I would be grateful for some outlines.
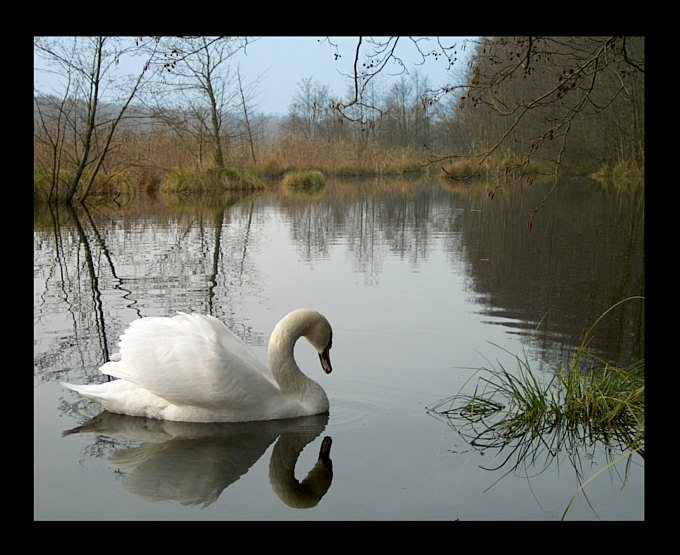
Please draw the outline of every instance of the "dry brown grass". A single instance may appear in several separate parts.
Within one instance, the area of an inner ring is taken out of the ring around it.
[[[340,176],[361,176],[398,174],[408,171],[422,170],[418,163],[423,159],[419,152],[408,148],[386,148],[375,145],[365,147],[349,141],[323,140],[313,140],[290,136],[284,136],[274,142],[259,147],[257,169],[259,174],[278,178],[287,172],[316,169],[327,175]],[[238,156],[236,148],[232,154]]]
[[[312,140],[291,136],[283,136],[274,141],[256,146],[256,162],[252,162],[252,155],[248,145],[224,140],[223,149],[226,171],[262,178],[278,180],[287,172],[314,170],[320,171],[327,176],[360,177],[390,175],[424,171],[422,152],[412,148],[401,147],[387,148],[373,144],[366,146],[351,141],[329,140]],[[124,131],[117,136],[95,183],[102,183],[92,189],[92,196],[115,196],[118,187],[126,194],[178,191],[188,192],[192,187],[191,183],[198,184],[200,190],[214,188],[214,179],[209,184],[205,177],[211,170],[212,157],[209,147],[187,144],[186,139],[169,132],[140,132]],[[50,150],[36,141],[34,151],[34,199],[44,199],[49,195],[52,160]],[[74,151],[71,145],[66,145],[60,171],[60,190],[65,190],[75,167],[75,161],[69,161],[68,153]],[[229,184],[234,182],[230,173]],[[243,180],[239,180],[239,186],[243,186]]]

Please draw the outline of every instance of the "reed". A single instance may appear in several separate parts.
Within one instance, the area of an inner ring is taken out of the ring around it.
[[[190,194],[194,193],[207,194],[218,194],[226,191],[245,190],[255,190],[264,188],[263,182],[257,177],[248,171],[231,168],[218,169],[214,168],[203,170],[184,167],[177,167],[167,169],[160,183],[160,193]]]
[[[230,169],[221,170],[209,169],[208,147],[188,136],[180,137],[173,133],[155,130],[125,130],[116,136],[106,156],[106,164],[101,168],[90,194],[93,198],[98,190],[102,197],[124,193],[216,193],[226,190],[246,190],[263,188],[262,180],[279,180],[288,172],[318,170],[326,176],[359,177],[399,175],[408,172],[426,172],[424,151],[409,147],[387,147],[374,143],[368,144],[348,139],[307,138],[291,135],[283,135],[272,141],[256,144],[253,151],[247,143],[226,137],[223,144],[225,165]],[[34,199],[40,202],[49,198],[51,189],[49,174],[53,165],[53,154],[41,141],[36,141],[34,151]],[[75,169],[71,154],[60,159],[59,179],[60,185],[68,182]],[[70,143],[64,147],[64,152],[73,152],[77,148]],[[123,175],[127,176],[124,183],[119,177]]]
[[[549,173],[551,169],[549,162],[538,160],[521,160],[507,154],[505,155],[493,155],[482,160],[476,157],[460,157],[440,167],[440,176],[456,180],[464,180],[474,177],[517,179],[526,176]]]
[[[525,351],[521,356],[512,354],[517,366],[511,370],[498,363],[480,369],[469,379],[478,378],[471,393],[461,393],[444,399],[429,408],[428,412],[445,418],[472,446],[484,449],[488,448],[507,449],[507,455],[496,468],[503,466],[513,459],[511,471],[523,463],[536,464],[541,456],[550,462],[559,450],[574,454],[580,447],[600,444],[607,447],[607,452],[621,451],[625,456],[610,462],[610,466],[636,453],[644,457],[645,443],[645,396],[644,359],[620,369],[589,354],[588,344],[594,328],[612,309],[624,302],[643,297],[631,297],[616,304],[602,314],[586,332],[570,363],[550,374],[534,372]]]
[[[506,445],[509,441],[530,436],[553,434],[552,446],[601,442],[607,445],[615,443],[644,452],[644,359],[626,368],[615,368],[605,363],[586,369],[581,368],[582,361],[573,365],[567,371],[554,373],[549,380],[533,371],[527,360],[517,357],[517,367],[512,372],[501,365],[488,369],[484,368],[472,393],[453,396],[439,403],[430,409],[441,415],[461,418],[473,426],[483,423],[482,429],[476,428],[471,443],[476,446],[490,447]]]
[[[608,312],[623,302],[642,297],[631,297],[611,307],[587,330],[569,365],[548,375],[533,371],[525,351],[522,356],[513,355],[517,366],[512,372],[500,364],[480,369],[477,384],[471,394],[459,394],[440,401],[431,410],[439,414],[460,417],[473,426],[483,421],[486,425],[473,438],[473,443],[480,445],[495,445],[531,433],[559,432],[556,444],[564,444],[565,438],[572,442],[602,442],[609,446],[614,442],[644,454],[644,415],[645,401],[644,358],[624,368],[615,367],[589,354],[587,346],[594,327]],[[487,419],[490,415],[499,416],[492,422]]]
[[[422,171],[423,152],[407,147],[385,147],[375,144],[363,145],[354,141],[347,140],[311,139],[287,135],[279,138],[275,141],[257,146],[257,164],[249,161],[246,149],[235,146],[230,152],[230,160],[236,165],[242,165],[250,167],[259,175],[275,178],[280,178],[286,173],[294,171],[315,170],[320,171],[327,176],[339,176],[354,177],[384,175],[397,175],[405,172]]]

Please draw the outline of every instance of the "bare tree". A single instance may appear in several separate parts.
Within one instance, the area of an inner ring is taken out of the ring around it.
[[[643,158],[644,39],[640,37],[608,36],[600,37],[530,37],[498,37],[477,41],[466,81],[432,90],[423,98],[424,107],[452,95],[455,123],[449,130],[463,136],[464,140],[454,140],[438,154],[432,151],[428,164],[439,164],[460,157],[475,157],[479,168],[494,155],[513,155],[516,159],[513,183],[498,186],[508,186],[533,177],[525,173],[540,153],[544,161],[552,164],[553,187],[544,200],[530,215],[528,225],[530,230],[534,216],[557,186],[560,169],[565,158],[583,147],[584,130],[589,118],[598,117],[601,124],[609,118],[604,142],[611,149],[611,139],[618,140],[619,157]],[[406,41],[417,50],[423,60],[444,56],[451,66],[456,60],[459,46],[444,44],[437,39],[434,47],[425,38],[395,37],[368,39],[359,36],[354,54],[353,74],[349,76],[353,83],[353,95],[335,107],[343,116],[350,117],[348,108],[359,104],[369,109],[381,110],[365,102],[366,87],[378,74],[393,70],[402,74],[408,71],[399,54],[398,45]]]
[[[353,71],[348,77],[352,83],[351,92],[347,99],[336,103],[334,107],[343,117],[352,120],[356,119],[348,109],[358,105],[365,109],[360,113],[375,111],[382,115],[382,110],[373,103],[367,100],[367,91],[369,86],[378,75],[388,73],[392,75],[409,75],[410,71],[404,60],[404,53],[415,54],[415,65],[420,66],[431,60],[445,59],[450,69],[457,60],[458,49],[464,48],[464,42],[453,40],[446,42],[437,37],[358,37],[356,47],[353,53]],[[337,45],[327,37],[326,41],[335,51],[335,58],[342,56]]]
[[[250,149],[252,162],[256,164],[256,157],[254,143],[254,132],[249,115],[250,108],[249,107],[249,97],[252,89],[248,86],[244,87],[239,67],[237,70],[237,81],[242,110],[244,118],[245,136]]]
[[[167,91],[154,87],[153,92],[145,96],[144,102],[148,110],[149,116],[156,126],[162,130],[169,130],[195,161],[197,169],[203,167],[206,151],[211,151],[213,147],[213,140],[210,131],[210,118],[209,111],[204,105],[198,104],[168,95]]]
[[[186,103],[195,107],[202,107],[209,117],[204,124],[212,142],[212,161],[215,167],[224,168],[224,150],[223,135],[226,110],[232,100],[233,91],[228,62],[233,55],[247,46],[249,39],[245,37],[166,37],[161,40],[163,53],[159,60],[163,69],[161,82],[168,98],[180,98]],[[201,113],[195,109],[194,114]]]
[[[364,102],[354,104],[346,108],[339,121],[347,121],[351,131],[351,135],[358,146],[358,154],[360,159],[369,144],[379,139],[384,140],[383,131],[387,121],[384,117],[387,113],[386,101],[382,88],[382,83],[381,79],[375,79],[364,89]],[[353,86],[349,86],[348,95],[350,99],[354,93]],[[366,108],[371,106],[376,108]]]
[[[309,139],[322,137],[324,124],[331,111],[332,102],[327,85],[318,84],[312,76],[299,80],[295,95],[290,103],[287,126],[287,131]]]
[[[552,165],[553,186],[540,204],[531,212],[527,224],[530,230],[535,215],[555,190],[563,161],[572,152],[583,151],[584,145],[592,158],[594,152],[610,150],[611,127],[605,123],[612,115],[620,123],[624,112],[629,113],[623,126],[618,125],[617,136],[622,139],[625,130],[635,129],[638,140],[630,141],[631,149],[627,155],[641,160],[643,155],[643,114],[639,108],[643,94],[644,62],[643,39],[639,37],[499,37],[480,41],[473,59],[468,82],[457,106],[458,111],[475,111],[479,132],[476,136],[478,149],[467,154],[476,157],[480,166],[493,155],[502,151],[511,153],[517,158],[518,178],[507,184],[499,185],[489,192],[492,197],[497,188],[513,185],[523,179],[530,162],[538,156]],[[451,159],[456,153],[432,157],[433,162]]]
[[[110,37],[74,37],[69,39],[38,37],[34,39],[34,49],[46,62],[50,72],[55,73],[62,78],[61,84],[64,88],[61,92],[56,114],[55,133],[46,133],[48,142],[52,145],[53,163],[53,185],[50,195],[52,199],[62,175],[67,130],[71,135],[69,150],[73,172],[66,180],[67,190],[63,199],[70,204],[87,176],[78,199],[82,202],[87,197],[109,151],[114,134],[130,103],[140,88],[155,51],[153,46],[139,73],[130,84],[122,80],[118,71],[121,58],[127,55],[139,53],[140,41]],[[100,113],[105,96],[111,105],[118,103],[117,114]],[[40,118],[42,130],[46,131],[49,126],[41,109],[37,108]],[[36,107],[41,100],[36,97]]]
[[[37,145],[43,144],[48,147],[50,190],[48,198],[49,203],[58,198],[59,193],[58,189],[66,131],[67,122],[71,116],[69,111],[74,105],[69,98],[71,89],[73,70],[67,65],[64,76],[64,89],[61,98],[41,94],[35,89],[34,94],[34,100],[35,112],[39,129],[35,134]],[[77,43],[74,41],[71,46],[75,49]]]

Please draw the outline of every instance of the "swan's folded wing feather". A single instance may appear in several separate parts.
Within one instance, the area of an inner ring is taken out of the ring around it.
[[[214,317],[207,315],[201,315],[195,314],[191,316],[197,318],[201,318],[215,330],[215,334],[222,346],[222,348],[236,356],[253,369],[257,370],[274,382],[274,379],[269,366],[264,364],[257,358],[249,347],[225,325],[221,321]]]
[[[144,318],[133,321],[121,338],[120,345],[121,359],[117,362],[108,362],[99,369],[104,373],[131,382],[175,404],[211,407],[228,406],[232,407],[257,405],[260,399],[268,399],[279,390],[262,372],[262,365],[238,338],[230,337],[228,329],[215,318],[198,315],[180,314],[172,318]]]

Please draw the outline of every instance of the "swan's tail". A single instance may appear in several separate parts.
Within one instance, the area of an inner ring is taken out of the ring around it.
[[[84,397],[94,401],[100,401],[105,398],[102,394],[101,387],[102,384],[73,384],[65,382],[60,382],[61,385],[66,388],[76,392]]]

